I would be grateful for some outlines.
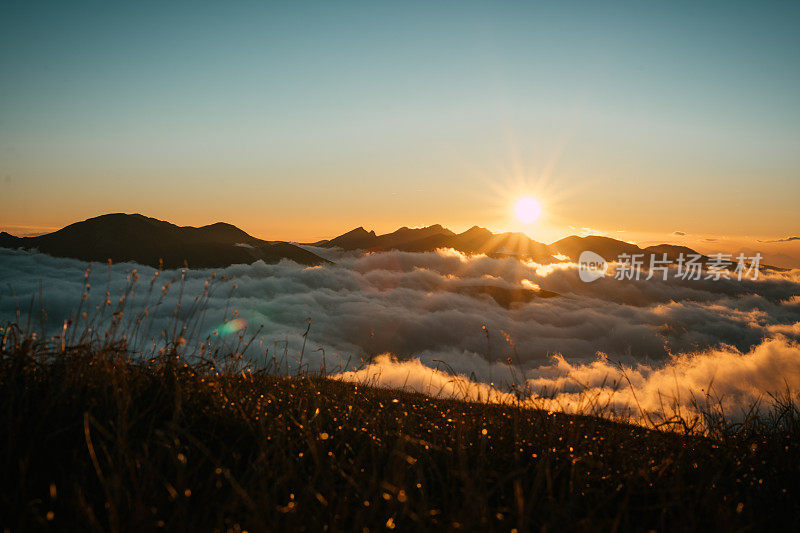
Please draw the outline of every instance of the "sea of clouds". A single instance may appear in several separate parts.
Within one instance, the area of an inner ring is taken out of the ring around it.
[[[541,265],[512,258],[469,256],[450,250],[427,253],[385,252],[365,255],[313,248],[336,264],[308,268],[294,263],[235,265],[228,268],[161,272],[135,264],[91,265],[88,275],[86,262],[0,248],[0,322],[18,321],[57,336],[66,320],[84,311],[95,332],[106,331],[124,294],[123,325],[142,319],[139,329],[121,328],[138,347],[155,346],[178,333],[192,343],[206,340],[236,346],[253,338],[246,355],[264,361],[280,355],[289,373],[303,365],[312,371],[324,364],[339,377],[437,394],[506,400],[512,386],[525,398],[547,397],[555,408],[578,411],[591,401],[619,410],[663,410],[664,404],[687,408],[711,395],[733,415],[756,401],[789,389],[800,390],[800,271],[762,271],[757,280],[682,280],[677,278],[625,281],[606,278],[590,283],[581,282],[574,264]],[[538,287],[559,295],[504,307],[489,297],[462,289],[489,284],[510,289]]]

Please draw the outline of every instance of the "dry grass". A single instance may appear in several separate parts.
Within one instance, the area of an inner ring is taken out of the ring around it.
[[[177,341],[149,357],[132,356],[128,345],[112,335],[81,343],[41,341],[10,324],[0,331],[0,410],[2,478],[0,493],[0,522],[7,529],[146,530],[164,528],[183,530],[383,530],[387,529],[590,530],[743,530],[800,527],[800,417],[791,402],[775,406],[774,414],[734,426],[718,423],[712,435],[668,433],[588,416],[567,415],[509,405],[461,402],[307,376],[281,377],[237,357],[191,358],[182,355]]]

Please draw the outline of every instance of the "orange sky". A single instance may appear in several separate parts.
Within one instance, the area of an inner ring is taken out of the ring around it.
[[[157,16],[148,8],[66,6],[56,2],[33,8],[23,4],[0,17],[0,72],[0,227],[15,234],[38,233],[107,212],[140,213],[186,226],[228,221],[261,238],[315,242],[361,225],[380,232],[439,223],[459,232],[476,224],[496,231],[515,230],[547,243],[588,227],[610,235],[668,238],[677,230],[698,239],[735,238],[747,243],[800,235],[800,107],[797,14],[791,6],[769,9],[746,3],[724,11],[701,5],[613,10],[588,2],[580,6],[519,4],[465,6],[456,16],[446,8],[361,3],[311,10],[272,7],[188,9],[178,3],[158,6]],[[540,222],[524,226],[513,218],[512,205],[521,196],[537,197],[545,208]]]

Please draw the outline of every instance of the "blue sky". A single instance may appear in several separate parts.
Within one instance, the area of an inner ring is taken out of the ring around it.
[[[772,236],[800,232],[796,208],[800,195],[800,3],[509,2],[379,3],[163,3],[3,2],[0,11],[0,171],[5,191],[0,225],[53,227],[108,211],[135,211],[192,225],[227,219],[265,237],[319,239],[362,224],[386,231],[400,225],[440,223],[456,228],[477,224],[555,236],[569,225],[654,232],[675,230]],[[510,205],[521,195],[539,196],[547,215],[538,225],[523,227],[509,219]]]

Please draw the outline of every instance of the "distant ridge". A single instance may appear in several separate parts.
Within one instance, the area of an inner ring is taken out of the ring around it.
[[[453,232],[437,224],[432,226],[413,229],[406,227],[402,227],[392,233],[378,235],[373,231],[366,231],[363,227],[359,227],[331,240],[321,242],[316,245],[330,248],[336,247],[348,250],[355,250],[384,251],[393,249],[411,251],[426,251],[445,238],[455,236]]]
[[[359,249],[364,247],[364,243],[370,242],[370,239],[375,238],[376,236],[374,231],[367,232],[363,227],[359,227],[329,241],[323,241],[322,246],[329,247],[338,247],[344,249]]]
[[[233,225],[220,222],[202,227],[180,226],[138,214],[115,213],[99,216],[69,225],[55,232],[35,237],[16,237],[4,232],[0,234],[0,247],[32,249],[58,257],[65,257],[88,261],[134,262],[155,267],[178,268],[186,265],[196,268],[220,268],[235,264],[250,264],[260,259],[271,264],[286,258],[304,265],[319,265],[328,261],[298,246],[284,242],[272,243],[255,238]]]
[[[633,244],[607,237],[601,236],[588,236],[584,237],[574,236],[570,236],[553,243],[548,247],[553,253],[566,255],[573,261],[577,261],[581,253],[586,250],[590,250],[600,255],[609,261],[615,259],[621,254],[636,254],[645,253],[644,250]]]
[[[315,243],[316,246],[341,248],[347,250],[379,251],[394,250],[417,252],[433,251],[438,248],[451,248],[470,253],[505,254],[525,255],[545,259],[550,255],[546,245],[532,240],[520,233],[507,233],[495,234],[487,229],[475,226],[459,235],[439,224],[420,228],[403,227],[391,233],[378,235],[373,231],[366,231],[362,226],[330,240]]]
[[[304,265],[317,265],[331,263],[311,251],[291,243],[265,241],[252,236],[232,224],[221,222],[199,227],[181,226],[139,214],[114,213],[99,216],[71,224],[55,232],[33,237],[17,237],[5,232],[0,232],[0,247],[32,249],[55,256],[91,261],[135,262],[156,267],[177,268],[186,265],[196,268],[218,268],[236,264],[249,264],[259,260],[273,264],[285,258]],[[420,228],[402,227],[390,233],[379,235],[360,226],[332,239],[319,241],[308,246],[374,252],[394,250],[412,252],[430,252],[442,248],[452,248],[464,253],[483,254],[494,257],[515,257],[534,260],[540,263],[561,262],[565,257],[576,262],[583,251],[590,250],[611,261],[623,254],[642,254],[645,267],[649,262],[649,256],[654,255],[660,260],[664,253],[672,263],[681,255],[700,254],[685,246],[662,244],[641,248],[634,244],[603,236],[570,236],[548,245],[531,239],[521,232],[494,233],[478,225],[458,234],[438,224]],[[707,262],[709,258],[702,256],[701,262]]]
[[[314,246],[332,248],[336,247],[346,250],[361,250],[369,252],[392,250],[412,252],[427,252],[442,248],[452,248],[464,253],[481,253],[495,257],[511,256],[532,259],[541,263],[559,262],[564,255],[572,261],[578,261],[581,251],[590,250],[610,261],[617,259],[621,254],[644,254],[645,265],[652,254],[661,259],[666,252],[668,260],[675,262],[682,252],[685,256],[692,254],[701,255],[701,263],[709,259],[688,247],[668,244],[662,244],[641,248],[634,244],[604,236],[570,236],[548,245],[531,239],[522,233],[493,233],[485,228],[474,226],[459,235],[436,223],[436,225],[413,229],[403,227],[391,233],[380,235],[359,227],[333,239],[316,242]]]

